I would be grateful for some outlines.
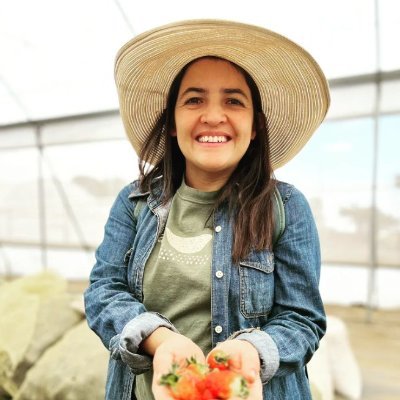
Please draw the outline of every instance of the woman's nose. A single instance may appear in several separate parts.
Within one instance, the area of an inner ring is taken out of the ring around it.
[[[227,118],[224,109],[219,105],[209,105],[209,106],[205,108],[200,120],[202,124],[203,123],[213,126],[220,125],[218,124],[222,123],[226,122]]]

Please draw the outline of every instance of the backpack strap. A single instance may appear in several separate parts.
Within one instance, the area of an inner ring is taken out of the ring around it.
[[[283,201],[278,188],[275,188],[273,195],[273,202],[274,222],[273,243],[273,247],[274,247],[282,235],[284,231],[285,227],[285,215]]]
[[[133,214],[135,219],[137,225],[137,220],[140,213],[146,203],[146,199],[140,198],[139,198],[135,206]],[[132,255],[134,248],[132,244],[132,247],[125,253],[124,258],[124,262],[126,266],[127,266]]]
[[[140,213],[143,208],[144,207],[146,203],[146,199],[140,198],[139,198],[135,206],[134,211],[134,216],[136,220],[137,220]]]

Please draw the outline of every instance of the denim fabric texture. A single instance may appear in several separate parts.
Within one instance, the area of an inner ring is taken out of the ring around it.
[[[311,396],[305,366],[316,350],[326,328],[325,314],[318,287],[320,272],[320,251],[317,231],[309,205],[302,193],[293,186],[279,181],[278,188],[284,204],[285,216],[285,230],[272,251],[253,251],[237,265],[233,264],[231,257],[232,243],[232,224],[223,205],[214,213],[214,227],[211,300],[212,341],[213,347],[218,343],[233,337],[252,343],[259,352],[261,363],[261,379],[263,383],[263,398],[277,400],[309,400]],[[159,236],[163,231],[168,216],[169,206],[160,204],[160,191],[153,194],[141,193],[136,180],[121,191],[112,207],[105,228],[104,240],[96,251],[96,263],[90,275],[90,284],[85,293],[86,316],[89,325],[96,333],[111,353],[106,388],[106,400],[129,400],[134,398],[133,392],[134,376],[148,370],[151,366],[152,358],[138,352],[140,342],[161,326],[176,330],[166,317],[146,309],[143,305],[143,275],[146,262]],[[147,203],[138,216],[133,215],[138,199],[147,198]]]

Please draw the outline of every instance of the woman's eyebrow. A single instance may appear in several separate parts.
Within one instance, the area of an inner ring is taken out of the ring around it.
[[[225,94],[239,94],[248,99],[248,97],[242,89],[238,88],[224,88],[220,90],[222,91],[221,92]],[[189,87],[179,96],[184,96],[189,93],[192,92],[203,94],[207,93],[209,91],[205,89],[198,87]]]
[[[238,88],[229,88],[221,90],[226,94],[239,94],[243,96],[247,99],[248,99],[248,96],[246,95],[244,91]]]
[[[190,92],[194,92],[203,94],[207,92],[207,90],[203,88],[195,87],[189,87],[180,95],[183,96]]]

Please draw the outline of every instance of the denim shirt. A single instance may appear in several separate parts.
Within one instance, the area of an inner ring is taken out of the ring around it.
[[[311,397],[305,366],[316,350],[326,328],[325,314],[318,287],[320,271],[320,251],[317,231],[309,205],[303,194],[293,186],[279,181],[278,188],[283,201],[285,213],[285,230],[272,251],[253,251],[236,266],[232,261],[232,224],[224,206],[219,207],[214,216],[214,232],[212,261],[211,304],[212,347],[230,337],[249,341],[258,351],[260,357],[264,399],[285,400],[307,400]],[[143,275],[146,262],[165,226],[170,204],[163,205],[160,201],[160,191],[153,195],[140,192],[139,185],[136,181],[122,189],[112,207],[106,224],[104,240],[96,251],[96,263],[90,275],[90,284],[85,293],[86,314],[88,323],[109,350],[110,356],[106,388],[106,400],[126,400],[134,398],[133,390],[134,376],[150,369],[152,365],[152,358],[138,351],[140,343],[156,329],[163,326],[176,331],[172,323],[165,317],[155,312],[147,311],[142,303],[143,297]],[[147,198],[147,204],[137,217],[134,212],[137,200]]]

